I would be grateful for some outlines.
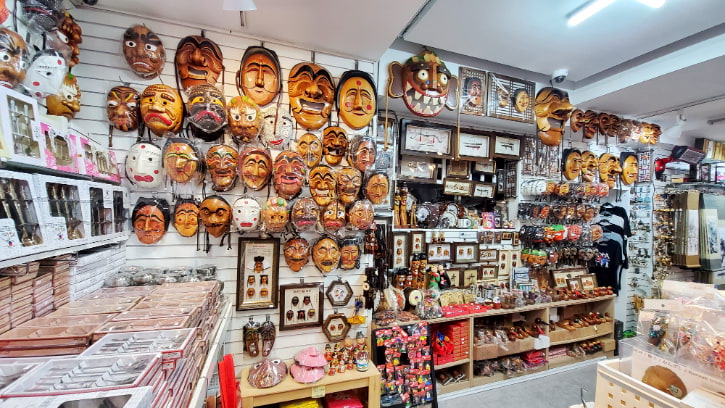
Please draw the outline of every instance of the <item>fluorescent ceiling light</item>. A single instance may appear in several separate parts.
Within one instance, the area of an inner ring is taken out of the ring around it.
[[[568,16],[567,24],[572,27],[577,25],[584,21],[608,6],[612,4],[615,0],[591,0],[583,5]]]
[[[223,10],[236,11],[249,11],[256,10],[256,6],[253,0],[224,0],[223,5]]]
[[[665,4],[666,0],[636,0],[639,2],[643,4],[652,8],[659,8],[661,7]]]

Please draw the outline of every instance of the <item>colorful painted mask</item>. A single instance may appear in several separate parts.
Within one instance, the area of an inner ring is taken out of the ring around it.
[[[276,158],[274,162],[274,186],[279,196],[289,199],[297,195],[300,191],[304,183],[306,174],[306,168],[303,159],[298,153],[290,151],[282,151]]]
[[[162,152],[160,148],[153,144],[144,142],[133,145],[128,151],[125,161],[125,169],[128,180],[133,184],[142,188],[156,188],[161,184],[164,178],[164,170],[162,166],[161,159]]]
[[[287,147],[287,142],[291,139],[295,132],[293,119],[290,115],[280,112],[275,106],[271,106],[262,112],[263,120],[262,124],[261,137],[262,141],[267,147],[272,148],[281,149]]]
[[[582,170],[582,156],[580,151],[575,149],[565,149],[563,153],[564,159],[562,168],[562,172],[564,176],[567,180],[574,180],[581,174]]]
[[[637,181],[638,177],[638,159],[636,154],[632,153],[625,152],[620,155],[620,160],[622,164],[622,170],[621,179],[623,184],[627,185],[631,185]]]
[[[604,233],[602,228],[600,225],[594,224],[590,226],[591,230],[591,238],[594,242],[598,241],[602,238]]]
[[[369,175],[366,181],[365,188],[365,197],[375,205],[383,204],[389,195],[389,188],[390,184],[388,176],[385,172],[376,172]]]
[[[324,158],[328,164],[334,166],[340,164],[346,152],[348,144],[347,136],[345,131],[342,127],[331,126],[324,129],[323,134],[323,142],[322,140]]]
[[[200,209],[200,214],[201,220],[206,229],[207,232],[214,237],[221,237],[229,231],[230,225],[230,220],[232,212],[229,204],[223,197],[216,195],[211,195],[201,202]]]
[[[320,208],[311,197],[308,197],[297,199],[292,208],[291,215],[292,224],[298,232],[311,231],[315,229],[320,220]]]
[[[188,36],[181,39],[177,47],[175,58],[175,64],[177,72],[177,76],[183,89],[187,90],[193,86],[203,84],[214,85],[224,68],[222,51],[215,42],[207,38],[200,36]]]
[[[388,95],[395,98],[402,97],[408,109],[416,115],[428,117],[437,116],[442,110],[444,106],[450,110],[456,109],[458,104],[458,78],[450,73],[445,64],[432,51],[424,50],[421,53],[410,58],[402,65],[397,61],[389,64],[389,72]]]
[[[268,199],[262,208],[261,213],[263,224],[263,229],[269,232],[281,232],[285,230],[289,218],[288,201],[280,197],[273,197]]]
[[[63,11],[64,9],[62,0],[21,0],[20,3],[22,6],[22,20],[25,21],[31,31],[38,33],[48,32],[57,28],[63,17]]]
[[[569,103],[568,92],[552,87],[545,87],[538,92],[534,109],[537,123],[538,135],[543,143],[548,146],[554,146],[559,145],[563,136],[565,125],[575,107]]]
[[[128,65],[135,74],[144,79],[151,79],[156,77],[162,72],[166,58],[165,49],[159,37],[152,31],[148,28],[142,25],[133,25],[124,32],[123,39],[123,54]]]
[[[178,92],[173,88],[169,86],[161,84],[155,84],[147,87],[142,93],[140,111],[144,122],[151,132],[158,136],[162,136],[166,132],[177,133],[181,127],[183,119],[183,104],[182,99]]]
[[[135,89],[125,86],[115,86],[107,93],[107,109],[106,109],[108,121],[117,129],[124,132],[136,130],[139,125],[139,109],[140,95]]]
[[[322,145],[318,137],[311,133],[305,133],[297,139],[297,151],[301,156],[308,167],[311,168],[319,164],[322,157]]]
[[[0,27],[0,85],[10,88],[14,88],[18,83],[22,82],[25,77],[29,62],[29,54],[26,43],[20,35],[4,27]]]
[[[275,52],[266,48],[257,46],[253,46],[246,49],[241,61],[240,69],[236,74],[236,82],[239,93],[247,96],[258,105],[263,106],[271,102],[278,94],[281,90],[281,70],[279,61]]]
[[[599,169],[600,181],[606,184],[610,189],[614,188],[618,175],[622,172],[622,168],[619,161],[619,158],[609,153],[603,153],[599,158]]]
[[[232,98],[227,106],[229,121],[229,128],[236,143],[248,143],[256,139],[259,135],[261,131],[263,122],[263,118],[260,110],[256,103],[250,98],[246,96],[237,96]]]
[[[364,135],[357,135],[352,141],[349,147],[348,152],[349,156],[348,160],[352,166],[364,173],[369,169],[373,167],[375,163],[376,151],[376,147],[375,142],[372,137]]]
[[[62,20],[58,28],[59,37],[71,48],[71,57],[68,64],[71,68],[80,62],[79,58],[80,50],[78,44],[82,43],[82,30],[71,15],[66,11]]]
[[[358,197],[362,183],[362,175],[360,171],[352,167],[344,167],[338,171],[337,184],[337,194],[339,199],[343,204],[348,205],[354,202]]]
[[[47,112],[49,115],[62,116],[70,120],[74,118],[76,113],[80,111],[80,106],[81,90],[74,75],[68,73],[57,94],[49,95],[46,100]]]
[[[297,237],[287,241],[284,245],[283,250],[285,259],[287,264],[294,272],[298,272],[308,263],[310,247],[309,243],[305,238]]]
[[[320,128],[329,120],[335,95],[335,88],[334,81],[330,73],[324,68],[312,62],[303,62],[295,65],[290,72],[288,82],[288,92],[291,111],[298,124],[307,129],[315,130]]]
[[[28,91],[30,95],[37,99],[41,99],[58,92],[66,76],[67,70],[67,66],[65,60],[60,53],[54,50],[46,49],[37,52],[33,57],[24,79],[21,84]]]
[[[261,209],[260,205],[255,199],[247,197],[243,197],[236,200],[233,206],[233,222],[239,231],[250,231],[256,229],[259,223]]]
[[[244,185],[248,188],[255,191],[260,190],[267,185],[272,174],[272,160],[268,150],[257,147],[249,147],[242,152],[239,162],[239,169]]]
[[[341,255],[338,244],[335,240],[329,237],[322,237],[317,240],[313,246],[312,253],[313,262],[323,274],[329,273],[338,267]]]
[[[348,226],[352,225],[356,229],[361,230],[365,230],[369,229],[373,222],[374,216],[374,211],[372,203],[368,200],[357,200],[350,208],[348,212]]]
[[[132,212],[132,220],[134,232],[140,242],[144,244],[153,244],[159,241],[166,233],[170,219],[170,213],[168,203],[165,199],[159,199],[139,198],[137,203]]]
[[[174,211],[174,218],[173,225],[179,234],[184,237],[190,237],[194,235],[198,232],[200,211],[199,204],[194,199],[186,199],[177,201]]]
[[[354,129],[362,129],[370,124],[376,112],[376,104],[377,92],[372,77],[367,73],[362,71],[355,70],[346,72],[341,76],[336,93],[336,99],[338,114],[341,120],[350,127]]]
[[[341,255],[340,268],[345,270],[356,269],[360,268],[360,250],[359,241],[356,239],[346,239],[342,241],[341,251]]]
[[[273,387],[283,381],[287,376],[288,371],[285,362],[278,360],[273,360],[266,358],[260,362],[257,363],[250,368],[248,379],[249,384],[258,389]]]
[[[227,145],[213,145],[207,152],[205,161],[213,183],[212,189],[215,191],[227,191],[233,188],[237,178],[238,153],[235,149]]]
[[[325,231],[331,233],[335,233],[344,227],[346,223],[346,218],[345,205],[337,200],[332,200],[324,209],[322,216],[322,224]]]
[[[200,156],[196,148],[189,139],[181,138],[169,138],[163,150],[163,165],[167,174],[172,181],[179,183],[187,183],[194,177],[199,174],[200,164]]]
[[[581,153],[582,165],[581,171],[582,181],[589,182],[594,182],[596,179],[599,167],[599,159],[593,152],[589,151],[585,151]]]
[[[204,84],[200,85],[196,85],[188,89],[188,100],[186,107],[189,114],[189,123],[198,129],[209,134],[219,131],[226,123],[227,119],[226,101],[221,91],[212,85]]]
[[[318,165],[311,170],[309,174],[309,180],[310,192],[315,202],[320,206],[326,206],[335,198],[336,192],[336,175],[333,169],[326,165]]]

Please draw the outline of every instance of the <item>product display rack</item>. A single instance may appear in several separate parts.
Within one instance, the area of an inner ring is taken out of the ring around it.
[[[212,383],[217,377],[217,370],[218,362],[223,359],[224,354],[226,354],[225,345],[228,342],[233,306],[232,302],[227,302],[222,308],[220,315],[210,336],[211,341],[204,364],[203,363],[201,374],[192,392],[192,396],[188,406],[190,408],[203,408],[207,395],[212,387]]]
[[[0,268],[3,268],[53,257],[82,251],[107,245],[116,244],[124,242],[128,239],[128,236],[124,236],[120,237],[114,237],[90,243],[51,250],[39,252],[34,254],[27,255],[13,258],[0,260]]]

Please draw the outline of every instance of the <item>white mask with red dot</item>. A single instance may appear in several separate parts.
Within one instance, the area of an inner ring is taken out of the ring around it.
[[[34,99],[42,99],[50,95],[58,94],[64,79],[68,71],[65,59],[59,52],[50,49],[46,49],[40,51],[34,55],[22,85]]]
[[[162,165],[162,152],[159,147],[151,143],[137,143],[130,148],[126,157],[125,164],[125,169],[128,180],[134,185],[143,188],[154,188],[160,185],[164,179],[165,174]]]
[[[246,197],[241,197],[234,202],[233,209],[233,214],[232,221],[239,231],[248,231],[256,229],[259,223],[260,215],[260,205],[254,198]]]

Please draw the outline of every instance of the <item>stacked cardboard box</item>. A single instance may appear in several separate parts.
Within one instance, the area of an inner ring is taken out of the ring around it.
[[[70,297],[69,276],[70,276],[70,266],[74,259],[70,254],[48,259],[40,261],[40,272],[51,274],[53,293],[53,309],[57,309],[68,302]]]

